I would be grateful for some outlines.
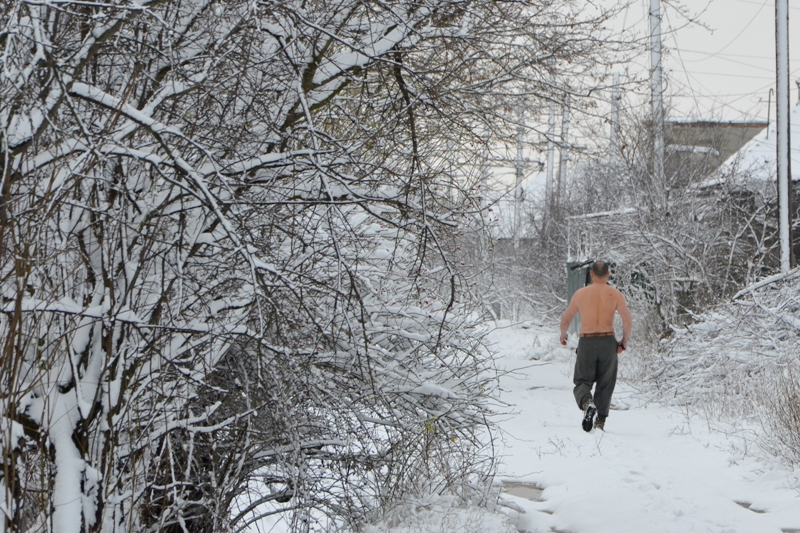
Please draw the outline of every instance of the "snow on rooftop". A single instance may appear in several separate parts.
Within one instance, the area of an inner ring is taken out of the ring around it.
[[[749,181],[766,181],[775,179],[776,173],[776,142],[777,138],[776,125],[774,121],[770,126],[762,131],[722,164],[719,170],[722,175],[734,173],[747,176]],[[793,107],[790,113],[791,163],[792,180],[800,180],[800,102]],[[721,176],[714,174],[700,185],[709,186],[719,182]]]

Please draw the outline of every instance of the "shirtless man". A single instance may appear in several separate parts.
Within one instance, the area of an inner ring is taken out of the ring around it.
[[[619,290],[607,284],[609,273],[608,265],[600,260],[592,264],[590,274],[593,283],[575,292],[561,320],[561,344],[566,346],[568,335],[567,330],[575,314],[579,312],[581,319],[581,328],[574,374],[574,395],[580,409],[584,411],[582,426],[586,432],[592,430],[595,413],[597,417],[594,427],[604,430],[605,421],[609,413],[611,399],[616,382],[618,354],[626,349],[632,326],[632,319],[624,297]],[[613,323],[616,311],[620,314],[623,324],[623,337],[619,343],[615,340]],[[593,382],[596,383],[594,397],[591,391]]]

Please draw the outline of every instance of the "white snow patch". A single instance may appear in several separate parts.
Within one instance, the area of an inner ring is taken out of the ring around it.
[[[398,510],[394,515],[374,525],[368,526],[364,529],[365,533],[515,533],[516,529],[509,518],[503,514],[492,512],[485,508],[474,506],[461,507],[455,504],[451,498],[432,495],[424,501],[413,503]]]
[[[675,411],[645,401],[630,385],[618,382],[614,397],[629,410],[612,410],[606,424],[606,431],[583,432],[580,425],[582,415],[572,396],[572,370],[574,363],[574,347],[559,347],[557,327],[518,329],[507,325],[489,336],[499,354],[498,366],[511,372],[502,378],[502,400],[513,404],[513,413],[498,422],[505,433],[500,453],[504,458],[499,470],[500,478],[530,483],[543,489],[541,503],[511,494],[503,495],[523,509],[526,514],[516,513],[516,527],[522,532],[617,533],[685,533],[692,532],[775,533],[800,527],[800,473],[749,456],[743,451],[746,443],[738,438],[709,431],[704,423]],[[550,355],[537,361],[530,358],[543,347],[550,348]],[[635,352],[625,351],[621,358],[638,357]]]

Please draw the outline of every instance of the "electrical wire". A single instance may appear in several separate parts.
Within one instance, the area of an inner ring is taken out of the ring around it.
[[[725,101],[721,101],[718,94],[711,96],[711,91],[704,85],[700,81],[693,73],[687,71],[687,74],[693,78],[695,82],[705,90],[709,92],[708,98],[713,98],[715,103],[719,105],[722,108],[726,108],[739,114],[750,114],[748,113],[744,113],[740,110],[732,106],[732,104],[750,95],[754,95],[773,85],[774,83],[774,79],[770,82],[748,94],[745,94],[733,100]],[[790,73],[790,76],[794,76],[795,74],[800,73],[800,67]],[[750,108],[751,110],[759,106],[764,104],[763,101],[755,104]],[[709,108],[713,111],[713,107]]]
[[[679,47],[676,34],[678,32],[672,32],[672,37],[678,57],[685,73],[687,73],[686,76],[688,86],[698,115],[701,115],[700,107],[698,99],[694,89],[688,76],[688,71],[685,66],[683,58],[680,47]],[[669,11],[665,9],[665,19],[669,27],[672,25],[668,17]]]
[[[726,49],[742,35],[750,26],[756,19],[765,6],[769,3],[769,0],[764,0],[764,2],[760,4],[760,6],[758,10],[752,17],[749,21],[735,37],[722,48],[716,52],[709,57],[714,57]]]
[[[752,98],[775,83],[774,69],[739,59],[760,59],[774,61],[774,57],[755,55],[728,53],[723,52],[740,38],[770,1],[752,1],[736,0],[759,6],[760,7],[734,38],[713,54],[705,51],[681,48],[676,35],[677,31],[672,26],[669,16],[669,10],[664,10],[665,20],[671,29],[667,33],[672,33],[674,48],[664,47],[676,53],[671,56],[678,59],[685,83],[671,76],[670,82],[680,91],[673,91],[669,98],[675,98],[690,102],[696,113],[703,115],[703,109],[711,111],[727,110],[746,116],[754,116],[756,111],[763,107],[765,102],[760,99],[747,109],[741,109],[741,105],[734,107],[734,105],[748,97]],[[757,90],[740,93],[723,95],[718,92],[714,93],[700,81],[703,76],[708,80],[707,76],[759,80],[770,80]],[[769,73],[769,75],[747,74],[736,74],[729,71],[722,72],[694,71],[687,68],[686,63],[696,63],[710,60],[717,59],[725,62],[748,67],[753,70]],[[685,59],[684,53],[702,54],[703,57],[696,59]],[[790,76],[794,76],[796,72],[800,72],[798,67]],[[792,63],[796,64],[800,59],[794,59]],[[675,70],[671,69],[674,74],[678,74]],[[697,87],[702,88],[698,92]]]
[[[774,74],[774,68],[768,68],[741,61],[736,60],[723,57],[717,57],[713,59],[725,61],[736,64],[749,67],[753,69],[769,72]],[[689,60],[686,62],[692,63],[705,61],[711,58],[706,58],[698,60]]]
[[[742,3],[744,3],[756,5],[762,5],[760,4],[762,3],[751,0],[733,0]],[[790,6],[789,9],[792,10],[800,10],[800,8]]]
[[[694,74],[701,75],[707,75],[716,76],[737,78],[742,79],[774,79],[776,76],[760,76],[754,75],[736,74],[717,72],[712,72],[704,71],[700,72],[696,71],[692,71],[687,69],[686,72],[690,72]]]
[[[714,56],[725,56],[730,57],[749,58],[756,59],[775,60],[775,56],[760,56],[744,54],[718,53],[713,53]],[[683,48],[682,50],[685,52],[702,54],[708,56],[712,56],[712,53],[705,51]],[[708,58],[696,60],[689,60],[692,62],[702,61]],[[796,58],[794,59],[790,59],[790,61],[796,61],[800,62],[800,59]]]

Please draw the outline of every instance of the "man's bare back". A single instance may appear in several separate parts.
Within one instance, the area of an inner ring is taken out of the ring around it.
[[[620,291],[607,284],[608,275],[603,278],[597,277],[592,273],[593,283],[575,292],[561,321],[561,338],[562,344],[566,344],[566,333],[569,325],[576,313],[580,312],[581,322],[580,334],[614,332],[613,324],[615,312],[619,313],[623,322],[623,338],[621,342],[622,350],[626,346],[632,327],[632,319],[624,297]]]
[[[628,312],[625,300],[619,290],[606,284],[599,283],[587,286],[579,290],[574,294],[572,300],[581,316],[581,326],[580,333],[614,332],[613,323],[616,310],[625,310],[619,314],[624,318]]]

